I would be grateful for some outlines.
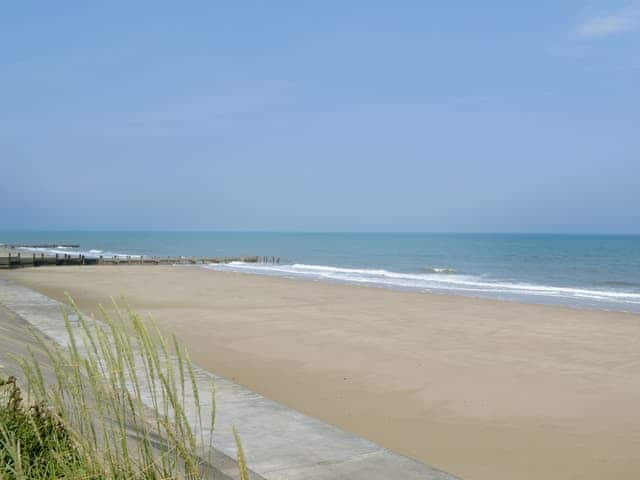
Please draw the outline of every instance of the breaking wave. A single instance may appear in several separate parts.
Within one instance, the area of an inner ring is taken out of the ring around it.
[[[579,305],[580,303],[597,307],[605,307],[610,306],[618,309],[640,311],[640,293],[615,289],[611,290],[557,286],[495,280],[482,276],[456,274],[454,270],[442,268],[430,268],[424,273],[412,273],[396,272],[380,269],[349,268],[320,265],[297,264],[281,265],[233,262],[228,264],[212,264],[205,267],[217,270],[319,280],[329,280],[357,284],[440,293],[448,293],[497,298],[541,301],[555,299],[554,303]]]
[[[35,253],[42,253],[46,255],[53,255],[57,254],[75,257],[82,255],[87,258],[97,258],[101,256],[105,258],[124,258],[128,257],[133,258],[141,258],[141,255],[136,255],[91,249],[89,250],[74,249],[70,247],[59,246],[54,248],[32,247],[18,247],[18,250]]]
[[[424,271],[429,273],[444,274],[454,274],[458,272],[455,269],[449,268],[427,267],[426,268],[425,266]]]

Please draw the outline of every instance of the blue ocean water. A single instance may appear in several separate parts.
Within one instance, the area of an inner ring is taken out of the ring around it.
[[[207,267],[221,270],[362,284],[391,288],[457,294],[588,308],[640,312],[640,236],[586,235],[472,234],[380,233],[267,233],[245,232],[0,232],[0,243],[78,243],[81,247],[76,251],[91,255],[123,254],[159,256],[248,256],[255,255],[280,257],[280,264],[233,264]],[[73,250],[57,250],[68,254]]]

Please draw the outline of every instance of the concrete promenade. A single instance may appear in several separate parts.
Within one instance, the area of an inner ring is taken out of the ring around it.
[[[196,375],[202,398],[209,398],[211,379],[215,382],[217,410],[214,446],[220,457],[219,467],[225,477],[235,477],[231,458],[235,457],[235,444],[230,427],[236,427],[242,439],[248,463],[254,478],[273,480],[322,480],[347,478],[356,480],[403,479],[452,480],[456,477],[404,456],[396,454],[378,445],[281,405],[230,381],[197,368]],[[0,280],[0,351],[3,358],[8,350],[19,355],[25,350],[23,343],[28,341],[26,325],[19,322],[27,322],[58,343],[65,345],[66,334],[61,314],[62,305],[53,299],[9,281]],[[0,374],[6,375],[6,365]]]

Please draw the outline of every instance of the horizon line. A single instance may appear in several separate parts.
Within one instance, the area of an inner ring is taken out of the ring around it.
[[[0,235],[4,233],[103,233],[220,233],[252,233],[275,234],[409,234],[452,235],[541,235],[586,236],[640,236],[640,232],[566,232],[562,231],[556,232],[543,231],[539,232],[531,231],[457,231],[401,230],[397,231],[371,230],[267,230],[213,229],[88,229],[68,228],[70,229],[0,229]]]

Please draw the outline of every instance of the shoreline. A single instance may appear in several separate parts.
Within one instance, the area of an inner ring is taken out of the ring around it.
[[[84,266],[2,271],[1,276],[60,300],[68,290],[84,312],[95,311],[97,303],[124,293],[134,310],[151,313],[165,332],[175,332],[189,348],[193,360],[207,370],[246,386],[278,402],[362,436],[391,449],[466,478],[482,479],[587,478],[633,478],[640,473],[640,422],[635,412],[640,396],[640,314],[583,310],[453,295],[406,292],[325,282],[302,282],[292,279],[161,266],[99,267]]]
[[[297,282],[298,281],[324,283],[360,288],[370,288],[402,293],[410,293],[441,296],[457,298],[460,297],[474,300],[502,302],[523,305],[544,306],[556,308],[565,308],[580,311],[600,312],[629,314],[639,316],[640,311],[626,310],[598,307],[583,306],[560,303],[553,303],[541,301],[539,302],[528,301],[515,298],[502,298],[495,296],[486,295],[486,296],[452,292],[386,285],[365,282],[359,283],[336,279],[322,279],[306,277],[297,277],[281,275],[274,275],[248,272],[234,271],[226,271],[218,269],[216,265],[208,265],[175,265],[173,266],[203,268],[217,272],[235,275],[257,276]]]
[[[501,271],[504,265],[498,267],[496,271],[488,267],[467,269],[458,265],[454,268],[444,267],[449,262],[435,263],[441,267],[409,268],[405,266],[380,263],[373,259],[368,263],[333,262],[328,258],[303,261],[281,260],[280,257],[231,257],[184,256],[172,257],[154,256],[137,249],[135,254],[114,253],[110,250],[65,249],[56,250],[57,255],[84,257],[87,263],[125,263],[137,261],[149,264],[197,264],[202,267],[216,270],[263,275],[272,277],[317,280],[349,285],[357,285],[431,294],[447,294],[480,299],[489,299],[538,305],[550,305],[578,309],[636,313],[640,314],[640,284],[634,274],[612,271],[607,274],[611,278],[576,272],[571,275],[558,276],[558,272],[549,271],[542,277],[527,270],[515,270]],[[0,244],[0,260],[6,264],[6,252]],[[33,263],[50,264],[54,261],[42,262],[34,258]],[[25,266],[31,266],[31,260],[25,257]],[[41,249],[36,249],[36,254],[42,254]],[[55,249],[48,251],[51,256]],[[626,270],[633,269],[630,264]],[[272,261],[261,262],[268,258]]]

